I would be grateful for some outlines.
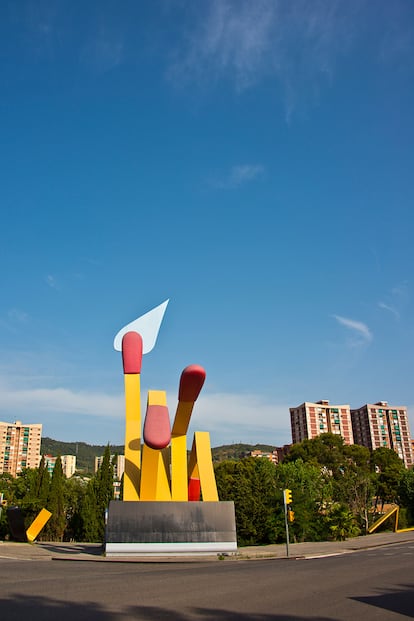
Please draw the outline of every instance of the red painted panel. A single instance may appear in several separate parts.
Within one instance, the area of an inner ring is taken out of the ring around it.
[[[200,479],[194,478],[190,478],[189,480],[188,491],[188,500],[191,501],[200,501],[201,487]]]
[[[198,397],[204,383],[206,375],[205,369],[198,365],[188,365],[183,371],[181,375],[179,389],[179,401],[186,402],[195,402]]]
[[[168,407],[164,405],[148,405],[144,425],[143,435],[145,444],[151,448],[158,450],[167,447],[171,439],[171,430]]]
[[[123,337],[122,342],[122,353],[124,374],[140,374],[141,371],[143,344],[141,335],[136,332],[131,331],[126,333]]]

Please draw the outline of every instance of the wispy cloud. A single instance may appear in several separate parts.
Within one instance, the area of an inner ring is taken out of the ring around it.
[[[278,0],[257,0],[253,3],[249,0],[215,0],[206,4],[206,13],[202,16],[198,11],[198,20],[192,23],[192,30],[169,73],[171,79],[181,82],[191,79],[210,84],[223,79],[232,79],[237,91],[243,91],[265,78],[276,78],[283,86],[288,112],[297,102],[302,84],[319,80],[323,76],[331,79],[338,56],[346,52],[357,30],[357,24],[354,20],[358,7],[357,3],[345,3],[333,0],[329,3],[319,0],[310,3],[306,0],[296,0],[289,2]]]
[[[383,309],[393,314],[396,319],[398,320],[400,317],[400,315],[396,308],[383,302],[379,302],[378,304],[379,308]]]
[[[28,323],[29,319],[29,315],[24,311],[20,309],[14,308],[10,308],[7,312],[4,317],[0,317],[0,327],[4,328],[10,332],[17,332],[17,329],[20,329],[21,326]]]
[[[16,308],[13,308],[8,311],[7,315],[10,320],[15,323],[25,323],[29,320],[29,316],[26,312]]]
[[[235,189],[246,183],[253,181],[262,175],[264,171],[264,166],[257,164],[245,164],[243,165],[239,165],[233,166],[228,174],[223,178],[213,182],[214,187],[228,189]]]
[[[53,289],[57,289],[57,284],[56,280],[54,276],[50,274],[49,274],[45,277],[45,281],[48,286]]]
[[[409,286],[407,281],[404,281],[393,287],[391,291],[392,295],[396,297],[396,298],[405,299],[408,297],[409,291]]]
[[[353,339],[351,343],[353,345],[360,345],[364,343],[368,343],[373,340],[373,335],[366,324],[362,322],[340,316],[334,314],[333,316],[339,324],[343,325],[353,333],[353,335],[358,337],[357,340]]]
[[[197,3],[197,10],[192,11],[191,3],[183,3],[187,10],[186,21],[187,31],[168,73],[170,79],[177,84],[196,81],[207,88],[224,80],[230,81],[239,93],[264,80],[278,81],[284,95],[287,121],[297,108],[318,101],[321,88],[333,80],[341,59],[351,51],[358,41],[369,38],[373,62],[382,62],[385,56],[413,67],[412,54],[414,35],[410,10],[403,1],[381,2],[378,6],[364,0],[329,0],[288,0],[212,0],[207,3]]]
[[[390,293],[384,298],[387,300],[386,302],[382,301],[378,302],[378,307],[390,313],[394,316],[396,320],[399,320],[401,316],[401,312],[403,312],[409,300],[409,285],[407,281],[403,281],[392,287]]]

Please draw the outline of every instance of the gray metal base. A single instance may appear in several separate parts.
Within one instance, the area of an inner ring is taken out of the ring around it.
[[[105,552],[107,556],[176,556],[233,553],[237,551],[237,544],[234,506],[234,502],[177,502],[139,501],[135,502],[111,501],[108,512],[106,529]]]

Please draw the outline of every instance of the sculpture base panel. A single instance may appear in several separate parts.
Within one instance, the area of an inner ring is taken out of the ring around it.
[[[106,526],[105,549],[106,556],[177,556],[230,553],[235,553],[237,549],[234,503],[226,501],[218,502],[120,501],[111,501],[109,506]]]

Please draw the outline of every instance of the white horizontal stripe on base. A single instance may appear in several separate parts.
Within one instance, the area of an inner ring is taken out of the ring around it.
[[[213,542],[197,543],[189,542],[187,543],[107,543],[105,547],[106,556],[149,555],[155,556],[160,555],[179,555],[177,556],[200,554],[209,554],[229,552],[237,552],[237,542]]]

